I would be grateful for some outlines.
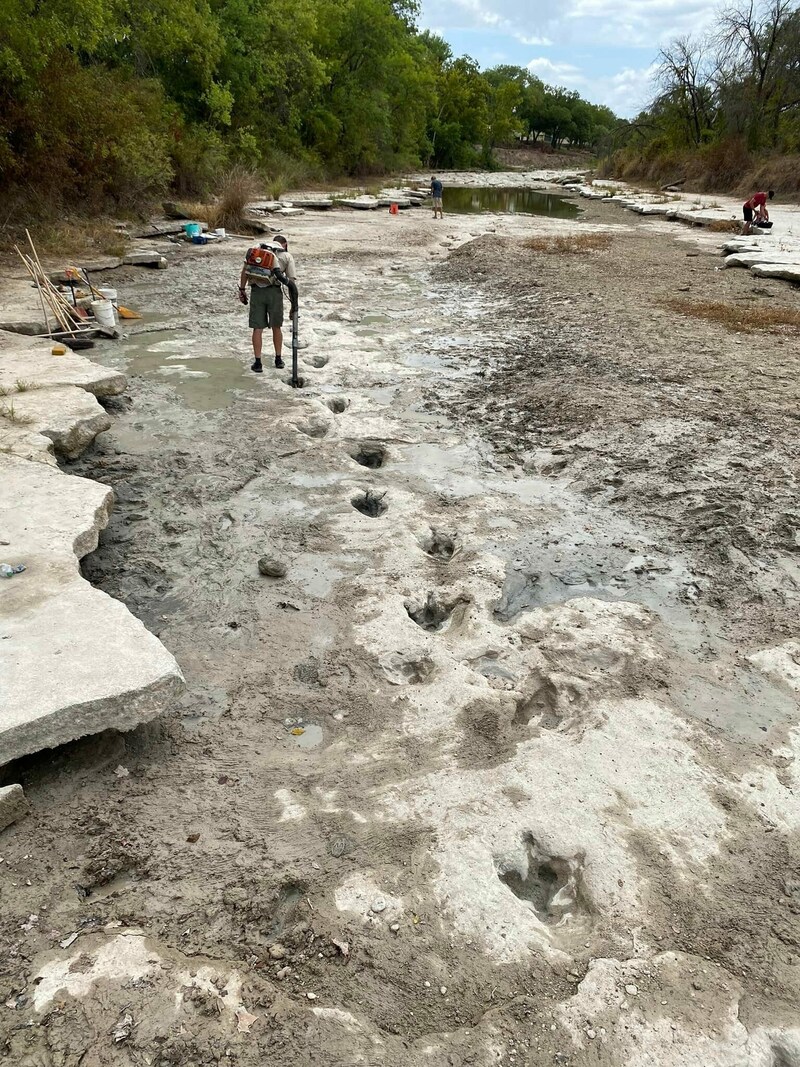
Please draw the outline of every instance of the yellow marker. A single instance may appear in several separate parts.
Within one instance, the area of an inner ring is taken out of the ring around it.
[[[53,356],[58,356],[66,354],[67,348],[63,345],[59,344],[55,344],[52,348],[51,352]]]
[[[290,733],[295,736],[299,736],[305,734],[305,729],[302,727],[296,727],[291,729]]]

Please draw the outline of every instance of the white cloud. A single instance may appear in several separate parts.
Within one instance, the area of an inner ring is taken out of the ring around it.
[[[494,9],[494,3],[486,3],[481,0],[451,0],[452,5],[460,12],[462,18],[466,16],[468,25],[510,29],[511,24],[507,19]]]
[[[653,80],[658,66],[654,63],[647,67],[639,69],[627,68],[614,75],[609,79],[601,79],[598,83],[598,94],[593,100],[607,105],[618,115],[631,116],[639,112],[651,102],[654,94]]]
[[[557,5],[541,0],[423,0],[423,24],[427,8],[437,24],[447,30],[471,30],[485,28],[507,33],[519,42],[533,46],[600,44],[621,47],[656,49],[674,36],[701,29],[713,20],[716,7],[705,0],[564,0]]]
[[[523,34],[514,34],[516,40],[527,46],[542,47],[552,46],[553,42],[550,38],[542,36],[527,36]]]
[[[586,84],[587,79],[580,69],[572,64],[555,62],[546,57],[538,57],[528,62],[526,66],[530,72],[549,84],[560,85],[570,88],[575,87],[579,84]]]
[[[653,79],[656,69],[656,63],[644,68],[628,68],[609,76],[593,76],[585,70],[567,62],[554,62],[545,57],[537,57],[527,64],[528,70],[548,84],[576,90],[585,98],[592,102],[609,106],[617,115],[630,116],[635,114],[648,104],[653,95]]]
[[[660,45],[676,36],[700,30],[714,20],[715,8],[704,0],[567,0],[563,13],[562,27],[567,34],[583,38],[585,29],[589,29],[591,38],[601,43],[634,47],[650,47],[655,51]],[[500,0],[504,5],[508,0]]]
[[[577,90],[587,99],[610,106],[617,114],[631,116],[648,103],[653,94],[652,69],[659,47],[675,37],[690,32],[697,33],[712,23],[716,8],[705,0],[563,0],[557,5],[545,0],[423,0],[422,25],[429,14],[442,36],[468,34],[480,62],[490,66],[496,53],[504,52],[507,62],[525,64],[525,49],[548,49],[549,58],[535,52],[527,67],[545,82]]]

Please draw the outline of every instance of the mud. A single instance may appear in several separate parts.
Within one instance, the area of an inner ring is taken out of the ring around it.
[[[118,506],[84,573],[141,618],[179,659],[188,687],[174,715],[127,735],[107,734],[17,764],[6,773],[24,784],[33,812],[0,837],[0,1058],[23,1067],[309,1064],[646,1066],[798,1064],[797,700],[782,658],[771,652],[769,673],[749,658],[786,641],[797,609],[792,564],[793,350],[780,338],[737,339],[681,320],[656,306],[657,288],[690,282],[705,291],[748,283],[745,274],[718,275],[710,247],[692,260],[673,235],[590,204],[583,222],[469,217],[434,228],[421,215],[296,218],[290,235],[302,285],[304,389],[292,391],[279,371],[251,377],[243,310],[235,304],[236,248],[191,249],[181,267],[127,283],[125,301],[193,326],[189,334],[142,335],[99,356],[131,372],[130,405],[116,405],[114,426],[73,469],[114,486]],[[613,249],[587,258],[536,257],[519,238],[564,227],[613,227]],[[258,574],[265,553],[287,565],[282,579]],[[772,375],[761,390],[752,360]]]

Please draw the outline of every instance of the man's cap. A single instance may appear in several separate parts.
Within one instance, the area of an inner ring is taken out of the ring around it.
[[[285,246],[288,246],[288,241],[286,237],[281,234],[275,234],[273,237],[273,241],[279,242]]]

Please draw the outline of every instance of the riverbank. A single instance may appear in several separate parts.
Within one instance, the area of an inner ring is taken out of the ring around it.
[[[660,305],[669,298],[789,300],[780,282],[759,298],[746,272],[719,271],[718,237],[587,202],[582,220],[467,215],[434,224],[426,213],[329,213],[285,220],[301,283],[303,390],[289,388],[286,371],[250,376],[245,312],[234,299],[242,245],[187,249],[173,269],[128,279],[127,295],[151,320],[99,359],[129,376],[132,404],[70,473],[102,477],[118,497],[107,531],[83,571],[96,587],[122,600],[176,656],[188,683],[176,717],[126,735],[107,734],[16,765],[33,812],[4,836],[0,928],[13,950],[1,963],[3,1052],[16,1062],[78,1058],[91,1046],[101,1062],[292,1064],[375,1061],[399,1064],[721,1065],[737,1058],[751,1067],[796,1055],[796,703],[790,642],[794,514],[783,469],[792,463],[793,346],[783,334],[746,337],[766,380],[758,393],[741,338]],[[607,247],[559,257],[546,252],[551,239],[605,234]],[[267,552],[286,563],[286,578],[261,577],[256,560]],[[736,509],[747,509],[755,543],[741,547]],[[769,516],[785,513],[786,545]],[[738,599],[728,572],[740,566]]]
[[[180,686],[181,674],[173,658],[121,604],[92,588],[79,573],[78,560],[97,547],[100,530],[106,525],[113,498],[110,489],[93,481],[65,475],[56,464],[78,458],[113,422],[106,409],[126,390],[126,378],[48,341],[0,331],[0,475],[5,490],[0,508],[3,560],[22,571],[4,583],[2,637],[5,656],[5,677],[0,715],[0,764],[109,728],[129,729],[163,712]]]

